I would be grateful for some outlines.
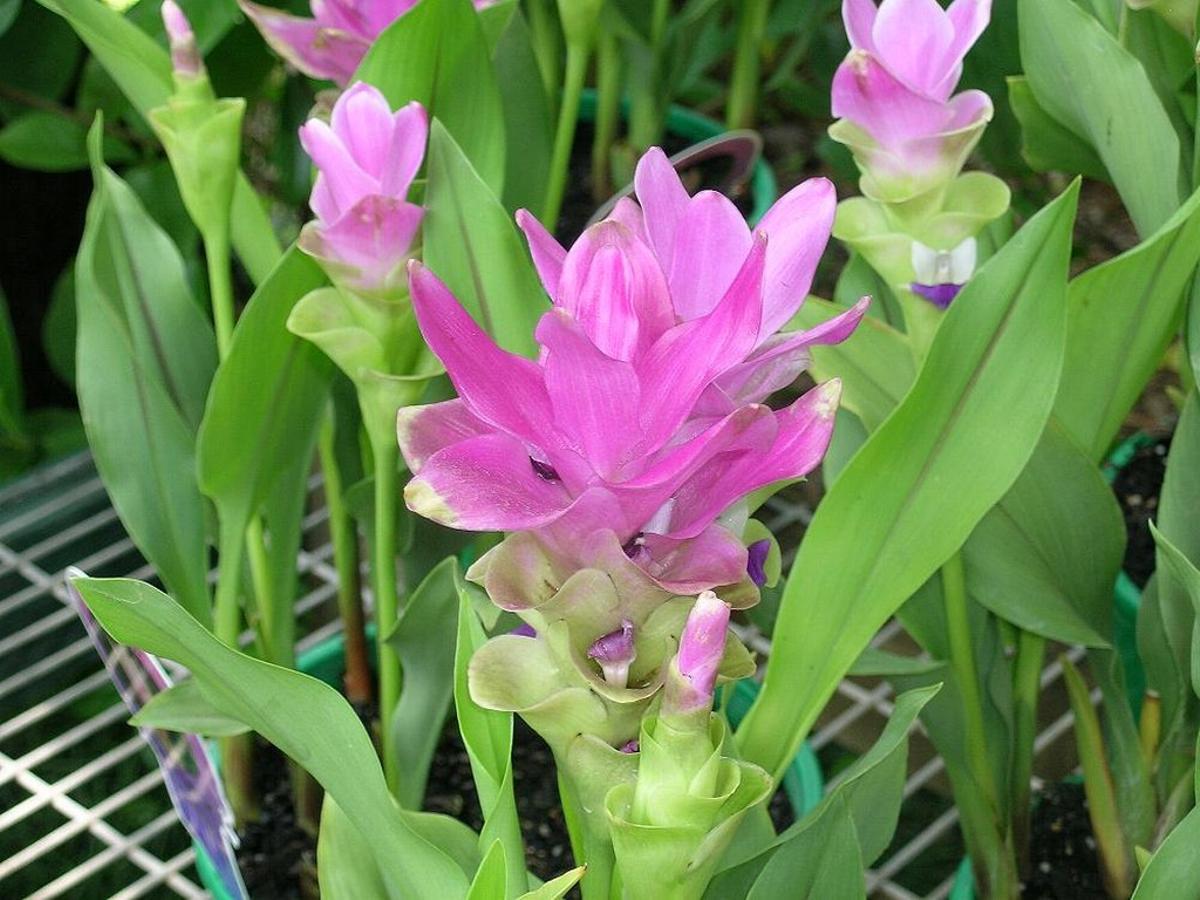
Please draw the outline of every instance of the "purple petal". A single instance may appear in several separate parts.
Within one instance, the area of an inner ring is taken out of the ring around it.
[[[881,143],[890,146],[914,139],[938,134],[945,130],[953,115],[946,105],[917,93],[898,80],[872,56],[862,51],[852,51],[835,73],[832,90],[832,108],[834,116],[852,121]]]
[[[545,383],[554,412],[554,422],[572,445],[581,448],[592,468],[603,477],[611,477],[641,444],[642,434],[638,418],[641,393],[637,376],[632,364],[608,357],[598,349],[565,310],[557,308],[543,315],[537,330],[537,339],[546,349],[544,363]]]
[[[694,537],[682,540],[656,534],[644,534],[642,542],[643,555],[636,560],[643,569],[660,587],[675,595],[687,595],[725,585],[737,583],[747,570],[747,549],[727,528],[713,524]]]
[[[676,323],[664,275],[650,249],[625,226],[613,221],[605,221],[591,227],[574,244],[566,257],[555,302],[576,320],[598,349],[613,359],[630,361]]]
[[[752,544],[747,548],[748,555],[746,571],[757,587],[761,588],[765,586],[767,581],[765,567],[771,546],[770,540],[763,539]]]
[[[423,265],[413,262],[408,269],[414,312],[430,349],[441,359],[454,386],[475,415],[500,429],[516,435],[532,446],[545,446],[547,439],[553,439],[553,412],[540,369],[534,362],[502,350],[479,327],[438,278]]]
[[[531,638],[537,638],[537,632],[535,628],[527,623],[523,622],[515,628],[509,633],[516,636]]]
[[[689,196],[672,164],[660,148],[652,147],[640,158],[635,171],[635,191],[643,214],[646,232],[650,243],[665,272],[669,272],[673,263],[677,230],[689,203]]]
[[[874,51],[887,69],[907,85],[926,94],[942,82],[955,62],[948,57],[955,40],[955,29],[937,0],[885,0],[879,10],[873,29]]]
[[[313,19],[304,19],[246,0],[239,0],[239,5],[256,26],[272,49],[302,72],[314,78],[331,80],[342,85],[349,82],[369,48],[370,42],[350,33],[325,27]]]
[[[468,439],[493,432],[492,428],[472,413],[462,399],[455,399],[435,404],[400,408],[397,417],[398,443],[410,472],[418,475],[425,463],[432,455],[440,450]]]
[[[400,268],[410,256],[413,243],[424,216],[424,208],[404,201],[377,195],[365,197],[331,224],[312,222],[306,228],[300,242],[303,250],[326,264],[335,281],[365,293],[382,290],[403,277]]]
[[[633,622],[625,618],[619,628],[595,640],[587,650],[587,656],[597,662],[601,667],[609,684],[619,687],[625,687],[628,681],[629,667],[636,657]]]
[[[571,498],[561,483],[540,477],[535,471],[525,447],[520,441],[503,434],[491,434],[468,439],[437,452],[427,460],[419,475],[406,486],[404,496],[409,509],[440,524],[465,531],[517,531],[542,527],[560,516],[571,505]]]
[[[319,218],[327,223],[335,221],[364,198],[381,194],[379,181],[359,165],[343,140],[330,125],[318,119],[311,119],[299,129],[301,144],[319,171],[310,200],[310,205]]]
[[[526,210],[522,209],[516,212],[516,220],[528,243],[533,262],[542,283],[552,301],[557,302],[560,281],[567,252],[545,228],[538,219]]]
[[[939,309],[946,310],[962,289],[963,285],[951,284],[923,285],[914,283],[910,286],[913,293],[925,299]]]
[[[689,201],[676,232],[672,260],[667,270],[671,297],[676,315],[685,321],[701,317],[712,311],[734,281],[752,244],[750,231],[741,213],[727,197],[714,191],[702,191]]]
[[[842,15],[846,32],[851,44],[852,49],[860,49],[869,52],[875,52],[873,36],[873,31],[878,11],[874,0],[843,0]]]
[[[627,742],[617,749],[622,753],[629,754],[638,753],[640,750],[640,743],[636,738]]]
[[[791,190],[776,202],[763,218],[758,227],[769,239],[764,278],[763,301],[763,319],[758,338],[764,340],[773,334],[793,316],[808,294],[817,266],[829,240],[836,210],[836,191],[828,180],[820,178],[807,180]]]

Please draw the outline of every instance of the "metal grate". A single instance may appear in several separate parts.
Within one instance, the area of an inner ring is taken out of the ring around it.
[[[176,818],[152,755],[125,721],[128,715],[68,601],[62,575],[70,564],[96,575],[151,578],[153,574],[123,531],[87,454],[81,453],[0,490],[0,895],[8,897],[202,897],[190,839]],[[962,850],[942,764],[923,734],[912,737],[905,809],[896,841],[868,877],[869,895],[890,900],[948,897]],[[844,680],[810,741],[828,768],[867,747],[893,709],[889,686],[872,679]],[[305,547],[298,560],[306,590],[296,606],[303,621],[301,649],[335,634],[339,624],[325,613],[336,591],[336,574],[324,528],[325,512],[319,507],[305,519]],[[1042,727],[1037,741],[1039,777],[1058,779],[1075,766],[1069,736],[1071,719],[1056,662],[1043,673]],[[792,546],[812,512],[800,498],[771,500],[767,524]],[[878,634],[875,645],[911,653],[915,648],[893,622]],[[771,645],[760,633],[743,634],[753,649],[766,656]]]

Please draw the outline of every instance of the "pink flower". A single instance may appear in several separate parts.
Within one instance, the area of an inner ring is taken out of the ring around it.
[[[161,14],[169,42],[173,69],[178,76],[189,78],[199,77],[203,72],[203,64],[190,23],[186,16],[174,0],[164,0],[161,9]]]
[[[989,96],[977,90],[951,96],[961,75],[963,58],[988,24],[992,0],[957,0],[945,11],[935,0],[885,0],[877,9],[874,0],[843,0],[843,19],[853,48],[835,75],[832,94],[833,114],[843,120],[830,129],[834,137],[851,147],[866,177],[863,190],[885,200],[905,200],[955,176],[994,112]]]
[[[679,677],[669,681],[664,700],[663,715],[684,714],[711,708],[715,683],[724,651],[730,616],[730,607],[711,591],[706,591],[699,596],[686,621],[674,666]]]
[[[820,386],[777,413],[760,403],[770,391],[793,380],[810,344],[841,341],[854,330],[866,304],[813,331],[776,338],[770,334],[798,308],[829,232],[834,197],[826,182],[809,182],[782,199],[755,234],[713,194],[689,198],[672,170],[658,168],[653,150],[639,167],[641,207],[629,200],[618,207],[612,218],[589,229],[568,253],[523,217],[539,270],[554,302],[536,330],[543,351],[537,363],[503,351],[483,332],[436,277],[417,263],[409,266],[415,314],[430,347],[444,363],[460,399],[401,411],[397,427],[401,448],[415,477],[404,492],[410,509],[444,524],[466,530],[546,530],[560,543],[577,543],[610,530],[641,565],[680,551],[680,543],[701,537],[716,544],[714,519],[748,493],[766,484],[803,475],[817,465],[828,445],[840,384]],[[745,549],[737,546],[743,574]]]
[[[334,105],[331,124],[314,118],[299,129],[302,144],[319,171],[309,202],[318,219],[306,226],[300,242],[303,249],[322,262],[334,280],[363,293],[385,291],[403,282],[402,265],[406,260],[425,211],[405,198],[424,157],[428,128],[425,110],[416,101],[393,113],[386,99],[375,87],[359,82],[344,93]]]
[[[420,0],[311,0],[312,18],[302,18],[246,0],[239,0],[239,5],[254,22],[267,42],[277,53],[302,72],[314,78],[331,80],[342,86],[349,83],[372,44],[387,27],[417,4]],[[497,0],[474,0],[477,10],[490,5]]]

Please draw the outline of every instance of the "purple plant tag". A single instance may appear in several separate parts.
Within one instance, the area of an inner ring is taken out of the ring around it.
[[[229,897],[248,898],[233,851],[237,841],[232,810],[224,794],[219,776],[203,741],[198,736],[142,727],[138,731],[157,757],[169,795],[180,819],[190,834],[205,850]],[[73,569],[68,572],[67,586],[71,600],[116,689],[132,715],[140,711],[153,696],[171,687],[171,680],[156,657],[135,648],[114,643],[92,615],[69,579],[84,576],[81,571]]]

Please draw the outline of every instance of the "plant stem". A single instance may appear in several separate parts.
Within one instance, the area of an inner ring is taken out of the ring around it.
[[[218,639],[234,649],[238,649],[242,620],[239,598],[241,563],[244,541],[241,533],[222,534],[219,561],[219,573],[214,605],[215,632]],[[220,739],[221,772],[225,790],[238,825],[257,819],[259,813],[256,793],[254,789],[252,764],[253,754],[252,735],[244,734]]]
[[[664,45],[670,10],[669,0],[654,0],[647,69],[636,73],[630,94],[629,142],[636,155],[640,155],[661,140],[663,127],[665,99],[660,87],[662,83]]]
[[[737,40],[726,118],[727,127],[732,129],[753,127],[755,122],[760,78],[761,50],[766,28],[770,4],[769,0],[744,0],[740,5]]]
[[[561,68],[562,64],[559,35],[556,27],[555,16],[550,7],[553,0],[529,0],[527,6],[532,42],[547,98],[551,100],[551,109],[555,107],[554,98],[561,81]]]
[[[556,229],[564,195],[582,93],[590,54],[587,47],[574,44],[568,46],[566,66],[561,103],[542,219],[543,225],[553,233]]]
[[[234,314],[231,269],[231,255],[229,234],[205,234],[204,240],[211,304],[216,335],[219,359],[223,361],[228,356],[234,325]]]
[[[615,140],[620,113],[621,71],[621,58],[618,38],[610,29],[602,27],[597,48],[597,100],[591,166],[592,195],[595,202],[603,203],[613,192],[610,175],[612,146]]]
[[[1013,806],[1011,818],[1014,845],[1021,873],[1026,873],[1030,864],[1029,853],[1031,798],[1031,783],[1037,725],[1037,716],[1041,682],[1041,671],[1045,653],[1045,638],[1027,630],[1019,630],[1013,676],[1014,720],[1014,743],[1012,773]]]
[[[372,441],[375,487],[374,533],[372,568],[376,620],[379,681],[379,704],[382,756],[389,786],[395,791],[398,785],[398,772],[391,731],[393,715],[400,696],[401,672],[399,658],[387,641],[396,623],[398,612],[398,595],[396,573],[396,548],[397,474],[398,448],[394,441],[380,439]]]
[[[989,758],[982,694],[980,689],[970,624],[963,562],[960,554],[955,553],[941,569],[951,668],[963,705],[966,753],[971,773],[994,815],[999,811],[999,797]]]

